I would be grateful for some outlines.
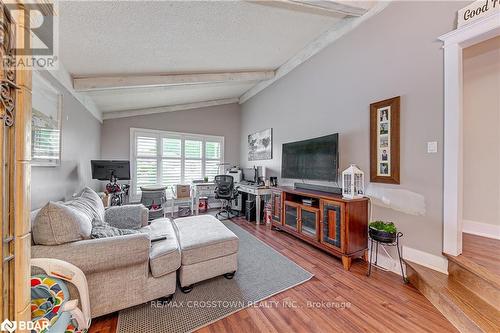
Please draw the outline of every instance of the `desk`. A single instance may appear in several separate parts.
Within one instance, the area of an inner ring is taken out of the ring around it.
[[[235,184],[236,189],[240,192],[242,192],[256,196],[256,224],[260,224],[261,222],[260,220],[262,206],[261,208],[261,196],[266,195],[270,195],[272,190],[270,188],[255,186],[257,185],[251,185]]]
[[[191,189],[192,195],[191,195],[193,202],[192,204],[193,206],[195,216],[199,214],[199,198],[201,197],[214,198],[215,196],[215,190],[216,186],[215,183],[211,182],[206,182],[208,183],[203,182],[205,183],[195,183],[191,184]]]
[[[212,182],[207,183],[193,183],[191,186],[194,214],[197,215],[199,214],[199,198],[204,196],[210,198],[215,198],[215,191],[216,185]],[[256,223],[259,224],[261,223],[260,219],[261,211],[261,196],[267,195],[271,194],[271,188],[260,187],[253,185],[246,185],[235,183],[235,188],[240,192],[242,192],[256,196]]]
[[[191,197],[178,198],[174,195],[173,195],[170,197],[167,196],[167,201],[170,200],[171,206],[170,205],[171,211],[171,216],[173,220],[174,216],[175,205],[179,203],[189,203],[191,206],[191,213],[193,210],[193,203]]]

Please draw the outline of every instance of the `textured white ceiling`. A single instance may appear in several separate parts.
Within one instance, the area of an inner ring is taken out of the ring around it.
[[[219,84],[193,85],[149,88],[135,89],[108,90],[88,92],[88,94],[94,101],[99,109],[103,112],[148,108],[191,103],[221,99],[231,98],[242,95],[246,91],[252,87],[255,83],[223,83]]]
[[[338,22],[342,17],[319,15],[241,1],[61,1],[59,6],[60,20],[60,59],[72,76],[91,76],[156,73],[183,73],[226,72],[276,69],[309,43]],[[102,111],[173,105],[182,102],[188,103],[225,97],[239,97],[253,85],[236,83],[216,86],[152,89],[137,91],[125,90],[89,94]]]
[[[60,5],[60,34],[61,60],[71,74],[78,75],[141,73],[158,73],[251,70],[256,69],[275,69],[322,32],[332,26],[340,18],[310,14],[238,1],[118,1],[92,2],[86,1],[76,2],[62,1]]]

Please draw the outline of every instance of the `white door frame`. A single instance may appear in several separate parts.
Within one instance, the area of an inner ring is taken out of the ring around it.
[[[444,164],[444,182],[443,215],[444,224],[443,233],[443,252],[452,255],[456,256],[462,253],[462,228],[463,184],[463,81],[462,49],[499,35],[500,35],[500,12],[481,19],[443,35],[439,38],[444,44]]]

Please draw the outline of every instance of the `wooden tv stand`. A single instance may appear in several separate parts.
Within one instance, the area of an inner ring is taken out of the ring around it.
[[[281,230],[297,237],[331,254],[341,258],[345,271],[350,269],[352,259],[360,257],[366,261],[368,257],[368,198],[354,199],[345,199],[338,195],[311,190],[297,189],[290,187],[277,187],[272,189],[271,199],[272,207],[272,227]],[[311,205],[304,204],[303,199],[313,200]]]

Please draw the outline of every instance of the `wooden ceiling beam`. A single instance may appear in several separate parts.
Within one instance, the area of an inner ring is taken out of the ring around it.
[[[282,8],[290,10],[306,12],[313,14],[332,16],[345,16],[358,17],[364,15],[373,5],[375,1],[367,1],[327,0],[286,0],[264,1],[257,0],[257,1],[250,0],[250,2],[257,4]]]
[[[179,111],[185,110],[202,108],[214,106],[238,103],[238,98],[228,98],[226,99],[222,99],[189,103],[158,107],[140,109],[126,110],[103,112],[103,118],[104,120],[120,118],[136,116],[141,116],[160,113]]]
[[[140,75],[107,76],[93,77],[79,77],[73,78],[73,86],[75,90],[79,92],[136,88],[145,88],[171,86],[221,83],[257,82],[274,78],[275,73],[272,69],[267,71],[230,72],[224,73],[211,73],[189,74],[162,74]]]

